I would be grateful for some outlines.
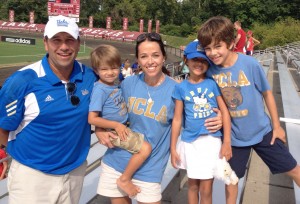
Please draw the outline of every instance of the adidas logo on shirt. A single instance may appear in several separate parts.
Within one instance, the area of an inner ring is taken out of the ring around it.
[[[49,95],[45,98],[45,102],[53,101],[54,99]]]
[[[81,91],[81,92],[83,96],[88,94],[90,92],[86,89],[82,90]]]

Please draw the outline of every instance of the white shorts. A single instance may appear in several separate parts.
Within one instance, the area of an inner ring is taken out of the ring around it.
[[[13,159],[10,168],[8,177],[9,204],[41,204],[39,203],[47,204],[71,204],[78,203],[81,193],[84,178],[86,170],[87,162],[85,162],[80,166],[67,174],[61,175],[57,175],[47,174],[37,170],[24,165],[20,163]]]
[[[179,154],[181,161],[178,165],[178,168],[185,169],[187,170],[187,174],[188,178],[197,179],[209,179],[213,178],[213,171],[215,167],[217,159],[218,160],[222,142],[220,137],[216,137],[209,135],[206,136],[202,136],[198,137],[194,142],[189,143],[181,141],[178,141],[177,146],[177,153]]]
[[[116,183],[117,179],[121,176],[121,173],[117,171],[103,162],[101,162],[101,171],[97,192],[99,194],[108,197],[123,197],[128,196],[126,193],[119,188],[118,187]],[[141,189],[141,192],[137,194],[134,198],[135,199],[140,202],[147,203],[157,202],[161,200],[162,196],[161,195],[161,185],[160,183],[156,183],[146,182],[134,179],[132,179],[133,184],[137,186]]]

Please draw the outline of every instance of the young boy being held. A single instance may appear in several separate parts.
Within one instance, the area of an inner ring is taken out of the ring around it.
[[[281,173],[285,173],[293,179],[298,186],[300,186],[300,167],[297,163],[284,144],[286,141],[285,133],[279,122],[278,114],[274,98],[265,74],[258,61],[252,57],[245,55],[236,53],[232,51],[234,44],[234,26],[230,20],[221,16],[217,16],[209,19],[203,24],[198,32],[198,38],[210,60],[215,64],[207,72],[207,76],[213,77],[219,86],[230,113],[232,122],[231,137],[232,152],[233,156],[229,161],[230,165],[240,179],[244,176],[246,169],[246,165],[252,148],[259,155],[269,168],[273,174]],[[226,204],[236,204],[238,189],[238,185],[226,185]],[[270,115],[270,119],[264,110],[264,100]]]
[[[121,66],[121,57],[119,52],[115,47],[108,45],[100,45],[91,52],[91,65],[95,73],[99,76],[99,80],[95,83],[91,97],[91,103],[90,101],[88,120],[90,124],[101,128],[115,131],[119,137],[111,138],[113,146],[125,149],[133,154],[125,170],[116,182],[121,189],[131,197],[135,196],[141,190],[133,184],[131,180],[134,173],[143,163],[148,157],[152,150],[151,146],[148,142],[144,141],[144,136],[138,133],[132,132],[126,125],[128,117],[126,105],[125,101],[122,95],[121,89],[115,84],[115,82],[119,75],[120,71],[119,67]]]
[[[213,170],[218,159],[225,157],[227,161],[231,156],[230,129],[231,129],[230,116],[225,103],[222,97],[218,86],[213,79],[206,78],[206,71],[209,69],[210,63],[203,50],[199,50],[199,44],[196,40],[187,45],[184,51],[184,63],[188,66],[189,72],[189,78],[176,85],[172,96],[175,100],[175,114],[172,122],[171,143],[170,152],[171,150],[171,161],[174,168],[182,168],[187,170],[188,182],[188,203],[199,203],[199,192],[201,197],[200,204],[207,204],[212,203]],[[224,136],[220,130],[212,134],[204,125],[205,120],[216,115],[212,108],[219,108],[222,113]],[[179,144],[178,153],[176,149],[177,141],[181,131],[182,123],[184,123],[184,128],[181,134],[181,140]],[[223,136],[223,145],[220,137]]]

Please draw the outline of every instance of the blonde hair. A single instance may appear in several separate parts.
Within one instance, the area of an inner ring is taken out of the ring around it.
[[[121,56],[118,50],[118,49],[113,46],[104,44],[102,44],[95,48],[90,54],[91,61],[91,65],[94,71],[98,70],[99,67],[104,64],[107,64],[114,68],[122,66],[121,65]]]

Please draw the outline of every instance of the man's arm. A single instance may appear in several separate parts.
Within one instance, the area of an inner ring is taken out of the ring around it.
[[[236,45],[239,41],[241,37],[241,34],[238,33],[236,37],[234,42],[235,46],[236,46]]]
[[[8,146],[7,145],[8,137],[9,133],[10,132],[1,128],[0,129],[0,145]]]

